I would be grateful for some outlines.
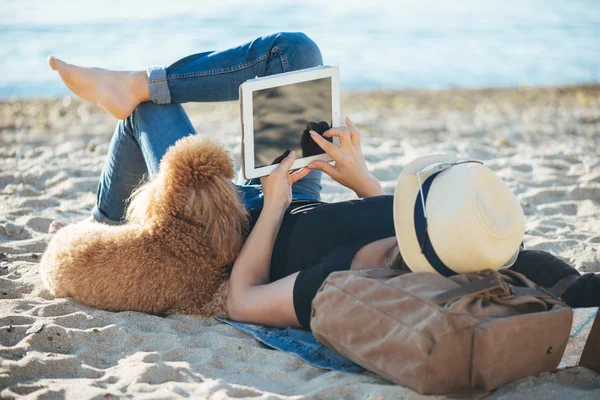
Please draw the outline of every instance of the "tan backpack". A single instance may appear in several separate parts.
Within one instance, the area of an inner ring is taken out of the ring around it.
[[[311,327],[317,339],[365,368],[390,380],[424,394],[464,394],[475,391],[489,391],[520,378],[556,369],[567,344],[572,322],[572,311],[554,295],[540,288],[521,274],[508,270],[501,273],[489,270],[474,274],[464,274],[447,278],[438,274],[425,272],[399,274],[395,270],[337,271],[327,278],[313,301]]]

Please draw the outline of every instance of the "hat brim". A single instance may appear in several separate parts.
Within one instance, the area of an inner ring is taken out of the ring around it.
[[[435,163],[452,162],[460,160],[457,156],[450,154],[435,154],[420,157],[410,163],[403,169],[398,178],[394,195],[394,221],[396,236],[401,254],[408,267],[414,272],[436,272],[436,271],[421,252],[414,225],[414,213],[415,205],[419,191],[419,182],[417,176],[417,172],[430,165]]]

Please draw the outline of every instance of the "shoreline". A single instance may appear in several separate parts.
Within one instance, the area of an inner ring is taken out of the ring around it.
[[[551,94],[562,96],[568,96],[579,91],[591,95],[600,95],[600,82],[596,83],[592,83],[552,86],[531,86],[527,85],[521,86],[493,87],[467,88],[440,88],[436,89],[422,88],[403,88],[399,89],[395,88],[364,89],[341,89],[342,98],[352,95],[364,95],[371,96],[376,94],[389,96],[392,95],[406,95],[407,97],[416,98],[420,97],[425,98],[436,95],[445,95],[449,94],[460,95],[467,97],[476,96],[489,96],[495,94],[519,94],[530,100],[536,100],[542,94]],[[0,98],[0,104],[22,102],[41,101],[45,102],[58,100],[68,97],[76,99],[74,95],[66,95],[64,96],[13,97]]]
[[[552,87],[524,87],[432,90],[426,89],[359,91],[342,91],[340,100],[342,113],[353,113],[375,108],[385,116],[401,115],[418,110],[424,110],[435,113],[454,111],[465,112],[476,111],[493,113],[502,112],[508,107],[583,108],[600,108],[600,84]],[[103,122],[113,119],[99,108],[74,96],[66,96],[61,98],[46,98],[8,99],[0,100],[0,131],[24,127],[32,128],[37,125],[43,128],[49,128],[51,122],[78,110],[83,123],[87,123],[86,116],[94,116]],[[184,107],[191,117],[197,113],[219,110],[223,113],[232,113],[239,118],[237,101],[213,103],[185,103]],[[23,117],[36,119],[37,124],[33,121],[25,122]]]

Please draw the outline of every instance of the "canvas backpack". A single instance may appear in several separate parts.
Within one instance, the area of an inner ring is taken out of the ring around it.
[[[567,344],[572,322],[572,310],[550,291],[542,289],[521,274],[508,270],[501,272],[488,270],[478,273],[457,275],[449,278],[430,272],[404,273],[392,270],[369,270],[365,271],[343,271],[330,274],[313,301],[311,327],[316,339],[367,369],[389,380],[424,394],[466,394],[472,392],[486,392],[526,376],[556,370]]]

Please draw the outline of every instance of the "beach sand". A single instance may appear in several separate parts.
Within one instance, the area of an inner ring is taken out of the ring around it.
[[[57,398],[236,398],[415,399],[423,397],[405,388],[387,382],[370,373],[350,374],[320,370],[284,353],[268,349],[247,335],[214,320],[176,314],[165,318],[134,312],[113,313],[85,307],[70,298],[54,299],[43,289],[38,271],[39,259],[50,237],[45,232],[55,217],[71,223],[87,217],[94,203],[97,182],[116,121],[91,104],[66,98],[55,100],[7,101],[0,105],[0,397]],[[390,195],[402,167],[419,155],[436,152],[451,152],[481,159],[510,185],[522,203],[527,222],[526,247],[550,251],[573,264],[581,272],[600,271],[600,86],[561,88],[535,88],[475,90],[344,93],[341,106],[362,131],[364,152],[370,168]],[[579,367],[524,379],[495,391],[492,399],[571,398],[600,399],[600,375]],[[237,103],[185,105],[198,132],[220,140],[230,150],[238,166],[240,161],[239,113]],[[324,180],[324,201],[352,199],[354,194],[328,179]]]

